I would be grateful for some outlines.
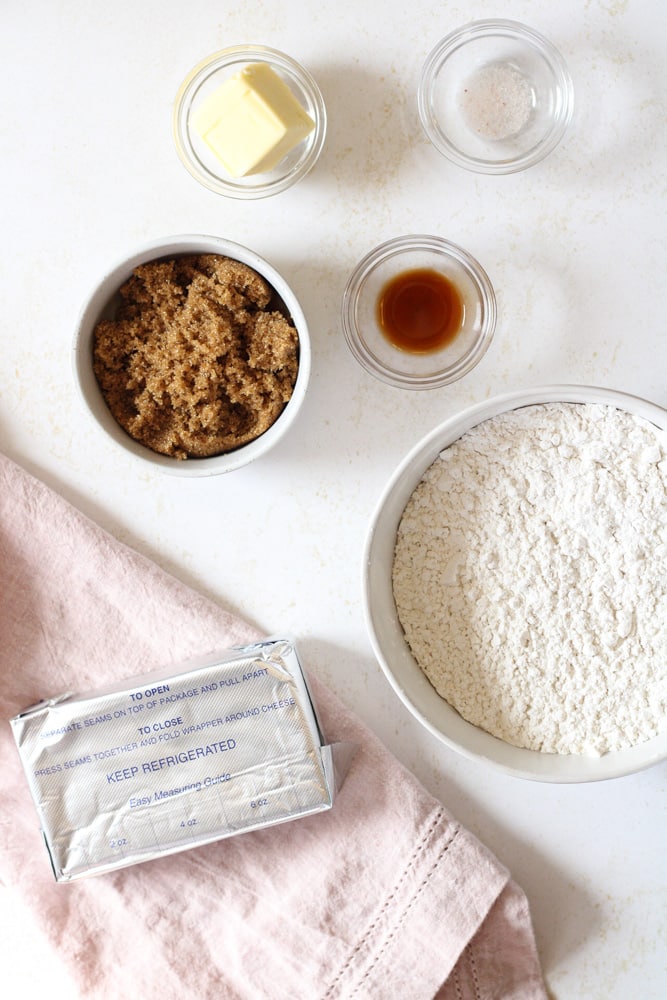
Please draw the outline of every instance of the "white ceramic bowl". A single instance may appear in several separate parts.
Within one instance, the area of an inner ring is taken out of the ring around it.
[[[548,754],[512,746],[466,721],[437,693],[413,658],[403,634],[394,603],[391,576],[397,529],[407,502],[426,471],[441,451],[478,423],[509,410],[528,405],[555,401],[608,404],[640,416],[661,428],[667,429],[667,410],[652,403],[624,393],[597,387],[558,385],[503,395],[474,406],[437,427],[415,446],[400,464],[384,490],[372,519],[364,551],[363,570],[363,601],[369,637],[378,661],[395,692],[414,717],[437,739],[467,757],[484,763],[514,776],[547,782],[572,783],[614,778],[641,770],[667,758],[667,733],[630,748],[596,757]]]
[[[285,434],[296,419],[306,394],[311,369],[311,348],[307,323],[299,302],[283,277],[265,260],[253,251],[233,242],[213,236],[199,235],[181,235],[156,240],[145,245],[112,267],[95,287],[83,308],[77,323],[73,346],[73,364],[74,376],[85,408],[101,430],[131,457],[146,466],[176,475],[187,477],[202,477],[226,473],[246,465],[268,452]],[[259,437],[238,449],[210,457],[181,460],[157,453],[133,439],[115,420],[105,402],[93,370],[93,334],[99,320],[112,314],[114,303],[119,289],[137,266],[156,259],[203,253],[223,255],[245,263],[265,278],[283,302],[297,330],[299,341],[299,368],[292,397],[276,421]]]

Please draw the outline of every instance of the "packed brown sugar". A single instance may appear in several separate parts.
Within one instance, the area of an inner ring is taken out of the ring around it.
[[[278,309],[273,289],[255,270],[240,262],[219,255],[204,254],[154,261],[139,266],[120,290],[120,303],[113,319],[100,321],[94,335],[94,372],[109,409],[119,424],[136,440],[156,452],[179,459],[208,457],[238,448],[262,435],[277,419],[293,393],[298,371],[298,334],[291,320]]]

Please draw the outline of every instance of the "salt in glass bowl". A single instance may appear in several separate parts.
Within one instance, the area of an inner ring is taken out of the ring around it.
[[[214,236],[200,235],[181,235],[158,239],[146,244],[110,268],[96,285],[82,308],[77,322],[72,349],[73,374],[80,398],[89,416],[106,437],[134,461],[143,467],[182,477],[204,477],[228,473],[247,465],[263,456],[281,440],[297,418],[305,398],[311,370],[311,344],[307,322],[297,298],[281,274],[268,262],[253,251],[234,242]],[[118,290],[131,276],[135,268],[150,261],[198,254],[217,254],[240,261],[258,272],[274,290],[297,330],[299,345],[299,366],[292,396],[274,423],[260,436],[236,449],[208,457],[190,457],[184,460],[161,454],[132,438],[116,420],[106,403],[93,369],[93,345],[95,328],[100,320],[112,318],[119,299]]]
[[[471,171],[489,174],[506,174],[526,169],[544,159],[561,141],[573,115],[573,84],[565,61],[553,44],[536,31],[515,21],[497,19],[472,22],[448,35],[435,46],[425,61],[418,89],[418,110],[423,129],[435,148],[452,162]]]
[[[203,60],[189,73],[179,89],[174,106],[172,126],[174,140],[179,157],[191,175],[207,188],[219,194],[239,199],[259,199],[280,193],[304,178],[317,162],[325,141],[327,122],[326,108],[319,87],[309,72],[288,55],[266,46],[240,45],[224,49]],[[288,86],[296,98],[315,123],[315,128],[270,171],[237,178],[227,174],[222,164],[192,127],[193,116],[206,98],[230,77],[251,63],[267,63]]]
[[[667,759],[667,732],[634,746],[597,756],[545,753],[512,745],[468,722],[439,695],[413,657],[399,620],[393,593],[392,571],[397,532],[406,505],[426,471],[445,449],[477,424],[513,409],[551,402],[586,403],[608,405],[629,412],[653,424],[667,433],[667,410],[651,402],[626,393],[601,387],[576,385],[555,385],[503,394],[470,407],[440,424],[414,445],[395,470],[382,492],[371,519],[363,551],[362,584],[364,615],[371,646],[387,680],[406,709],[436,740],[465,757],[499,772],[521,778],[554,783],[580,783],[616,778],[634,773]]]
[[[429,389],[441,387],[462,378],[479,363],[490,346],[495,329],[497,314],[496,299],[491,281],[482,267],[466,250],[440,237],[425,235],[411,235],[392,239],[376,247],[361,260],[350,276],[344,291],[342,302],[342,324],[345,337],[352,354],[368,372],[387,384],[406,389]],[[459,331],[451,341],[438,350],[422,353],[413,352],[394,346],[384,333],[378,317],[378,300],[387,283],[402,273],[420,269],[432,270],[448,279],[457,290],[462,301],[463,313]]]

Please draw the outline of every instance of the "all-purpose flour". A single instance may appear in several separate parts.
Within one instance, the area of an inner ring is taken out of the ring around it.
[[[441,453],[409,499],[398,530],[393,571],[393,587],[399,618],[414,656],[438,692],[467,720],[512,744],[546,752],[599,754],[635,745],[667,729],[667,436],[648,422],[607,405],[547,403],[507,412],[477,425]]]

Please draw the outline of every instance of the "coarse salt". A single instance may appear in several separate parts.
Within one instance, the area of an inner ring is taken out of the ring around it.
[[[482,67],[467,80],[461,95],[461,109],[471,129],[483,138],[495,141],[508,139],[519,134],[529,121],[533,104],[532,89],[526,77],[511,64],[496,63]]]

